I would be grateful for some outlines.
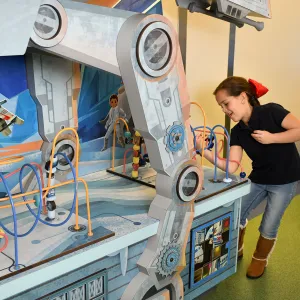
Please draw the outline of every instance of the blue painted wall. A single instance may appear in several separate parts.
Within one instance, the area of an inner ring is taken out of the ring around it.
[[[4,95],[9,98],[11,98],[19,94],[27,89],[26,74],[24,56],[13,56],[11,57],[0,57],[0,93]]]
[[[85,67],[83,73],[82,85],[78,105],[78,133],[82,143],[99,138],[104,136],[106,131],[103,125],[98,122],[105,118],[110,108],[109,103],[109,99],[110,95],[117,93],[118,88],[121,86],[121,79],[120,77],[110,73],[90,67]]]
[[[105,118],[110,108],[109,105],[109,97],[113,94],[117,94],[118,89],[121,85],[121,77],[107,72],[90,67],[85,67],[83,73],[82,85],[79,99],[78,110],[78,118],[79,124],[78,133],[81,139],[81,142],[87,142],[104,136],[106,131],[103,125],[99,124],[99,121]],[[155,0],[151,0],[147,1],[143,0],[123,0],[117,4],[116,8],[126,10],[137,12],[143,12],[155,2]],[[151,8],[146,14],[162,14],[162,6],[161,2],[159,2]]]
[[[37,141],[41,139],[38,133],[37,114],[35,103],[29,93],[27,86],[25,63],[23,56],[14,56],[12,57],[0,57],[0,101],[4,99],[8,99],[8,102],[3,105],[3,107],[17,115],[24,120],[24,124],[11,126],[12,134],[9,136],[0,135],[0,148],[16,145],[23,143]]]

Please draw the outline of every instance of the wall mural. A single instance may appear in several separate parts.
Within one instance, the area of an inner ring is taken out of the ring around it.
[[[80,140],[80,155],[79,174],[84,175],[108,168],[111,164],[111,151],[113,134],[106,131],[111,130],[109,122],[115,118],[115,114],[122,116],[128,121],[132,130],[133,125],[127,98],[122,96],[124,89],[122,83],[122,78],[105,71],[86,66],[80,65],[79,74],[73,73],[72,83],[73,97],[77,98],[77,108],[78,126],[74,118],[74,126],[77,130]],[[42,163],[42,149],[43,141],[39,127],[43,121],[39,122],[38,109],[34,96],[30,94],[27,77],[28,73],[25,56],[15,56],[11,57],[0,57],[0,157],[15,155],[21,155],[25,157],[22,163],[31,162]],[[150,14],[162,14],[162,6],[160,1],[130,0],[115,1],[93,0],[87,2],[93,4],[107,6],[113,5],[115,8]],[[123,134],[124,129],[122,125],[118,132],[115,155],[115,165],[120,164],[125,151]],[[9,176],[9,188],[13,190],[18,184],[18,174],[10,174],[18,167],[13,165],[0,166],[3,174]],[[118,96],[117,107],[112,109],[110,98],[113,94]],[[49,120],[55,120],[55,109],[51,117],[50,105],[48,106]],[[80,88],[79,93],[75,95],[74,81]],[[4,187],[0,186],[0,192],[4,193]],[[72,174],[68,174],[65,178],[70,178]]]

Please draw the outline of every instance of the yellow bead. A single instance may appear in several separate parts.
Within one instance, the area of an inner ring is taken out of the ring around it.
[[[135,135],[139,137],[142,135],[137,131],[135,131]]]
[[[138,178],[138,171],[132,171],[132,177],[134,178]]]
[[[133,150],[138,151],[140,150],[140,146],[136,145],[134,145],[133,148]]]
[[[1,227],[0,229],[0,233],[4,233],[4,231]],[[0,235],[0,239],[4,238],[3,235]]]
[[[133,157],[133,163],[135,164],[139,164],[139,157]]]

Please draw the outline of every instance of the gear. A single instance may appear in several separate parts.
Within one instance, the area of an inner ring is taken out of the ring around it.
[[[182,124],[178,122],[174,122],[173,125],[168,127],[167,132],[167,133],[164,139],[164,143],[166,144],[166,150],[169,152],[176,152],[180,151],[183,147],[185,138],[185,130]]]
[[[172,274],[175,270],[179,262],[181,254],[181,246],[173,242],[170,242],[168,245],[163,248],[158,259],[157,265],[157,269],[160,275],[164,276],[168,276]]]

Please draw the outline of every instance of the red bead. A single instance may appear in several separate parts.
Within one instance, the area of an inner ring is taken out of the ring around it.
[[[140,156],[139,155],[139,152],[135,150],[133,152],[133,156],[136,157]]]
[[[134,171],[138,171],[139,167],[139,165],[137,164],[132,164],[133,169]]]

